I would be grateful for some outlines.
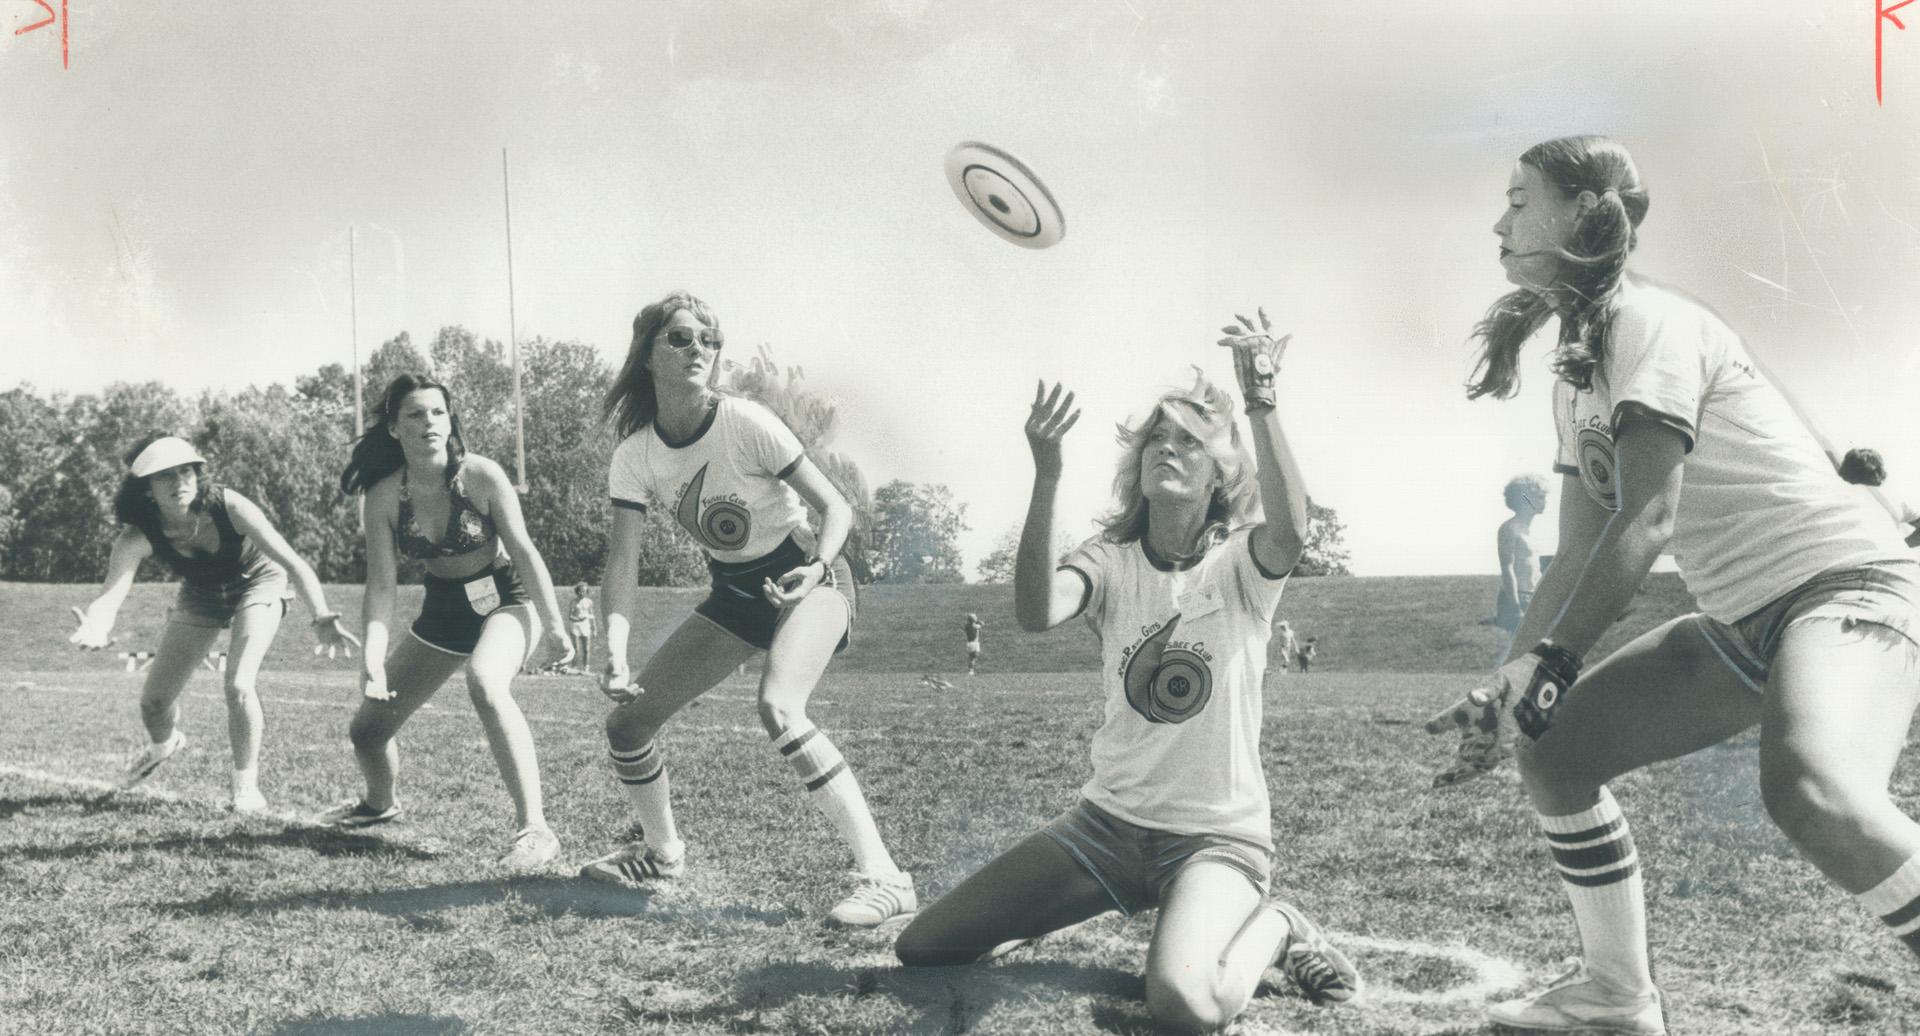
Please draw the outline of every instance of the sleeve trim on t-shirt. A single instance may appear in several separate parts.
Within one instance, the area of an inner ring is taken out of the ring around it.
[[[612,496],[611,501],[613,505],[618,508],[628,509],[642,513],[646,512],[647,506],[641,502]]]
[[[1291,567],[1285,572],[1275,573],[1269,570],[1262,562],[1254,548],[1253,539],[1249,534],[1247,541],[1249,555],[1257,571],[1267,580],[1274,581],[1285,579],[1293,571]]]
[[[776,477],[783,480],[787,479],[792,473],[796,471],[799,465],[805,458],[805,455],[803,452],[792,461],[776,473]]]
[[[1072,564],[1065,564],[1057,567],[1056,571],[1067,571],[1071,572],[1080,578],[1083,584],[1083,591],[1073,614],[1076,616],[1084,613],[1089,604],[1093,590],[1093,581],[1091,576],[1084,570]]]
[[[1684,452],[1691,453],[1695,444],[1695,430],[1691,420],[1659,410],[1637,400],[1628,400],[1617,404],[1612,415],[1613,434],[1617,442],[1622,423],[1630,417],[1654,421],[1680,432],[1685,440]]]

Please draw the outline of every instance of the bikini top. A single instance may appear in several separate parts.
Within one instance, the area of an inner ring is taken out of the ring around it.
[[[441,541],[437,544],[428,539],[418,524],[410,497],[407,470],[403,465],[395,540],[396,548],[404,557],[421,561],[464,555],[488,545],[495,538],[495,527],[492,519],[478,510],[462,491],[461,471],[457,469],[448,483],[449,513]]]

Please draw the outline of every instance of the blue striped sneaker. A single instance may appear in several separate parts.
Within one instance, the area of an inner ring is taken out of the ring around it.
[[[886,875],[855,872],[856,888],[830,911],[829,919],[836,924],[854,927],[875,927],[893,918],[915,913],[919,907],[912,877],[904,872]]]
[[[1288,920],[1290,927],[1288,937],[1279,949],[1273,966],[1286,975],[1313,1004],[1322,1006],[1350,1002],[1361,992],[1362,984],[1356,968],[1344,954],[1330,944],[1319,927],[1292,905],[1277,899],[1269,899],[1269,906]]]
[[[619,849],[582,866],[578,873],[580,877],[601,882],[629,886],[641,886],[653,881],[678,878],[684,871],[686,863],[685,843],[681,843],[679,851],[669,856],[642,840],[631,842]]]

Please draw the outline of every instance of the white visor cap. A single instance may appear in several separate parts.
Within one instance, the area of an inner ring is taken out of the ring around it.
[[[137,478],[143,478],[181,465],[206,462],[192,445],[183,439],[169,436],[157,439],[142,450],[129,465],[129,474]]]

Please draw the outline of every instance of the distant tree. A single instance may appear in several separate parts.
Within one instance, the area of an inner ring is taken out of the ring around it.
[[[347,456],[350,418],[342,423],[334,407],[274,385],[265,388],[251,387],[232,394],[208,394],[201,401],[202,421],[195,439],[223,481],[260,506],[297,553],[313,565],[324,581],[357,582],[365,577],[357,504],[338,492],[337,480]]]
[[[1302,556],[1294,571],[1298,576],[1351,576],[1348,552],[1344,544],[1344,525],[1332,508],[1309,502],[1310,527]]]
[[[964,581],[957,542],[959,534],[968,528],[965,518],[966,504],[955,501],[948,487],[938,484],[918,485],[895,479],[880,487],[874,494],[874,518],[869,559],[876,581],[927,583],[955,583]]]
[[[977,565],[977,581],[988,584],[1010,584],[1013,580],[1019,544],[1024,524],[1017,522],[1002,533],[991,550]],[[1056,563],[1063,561],[1078,545],[1072,534],[1056,528],[1053,554]]]

